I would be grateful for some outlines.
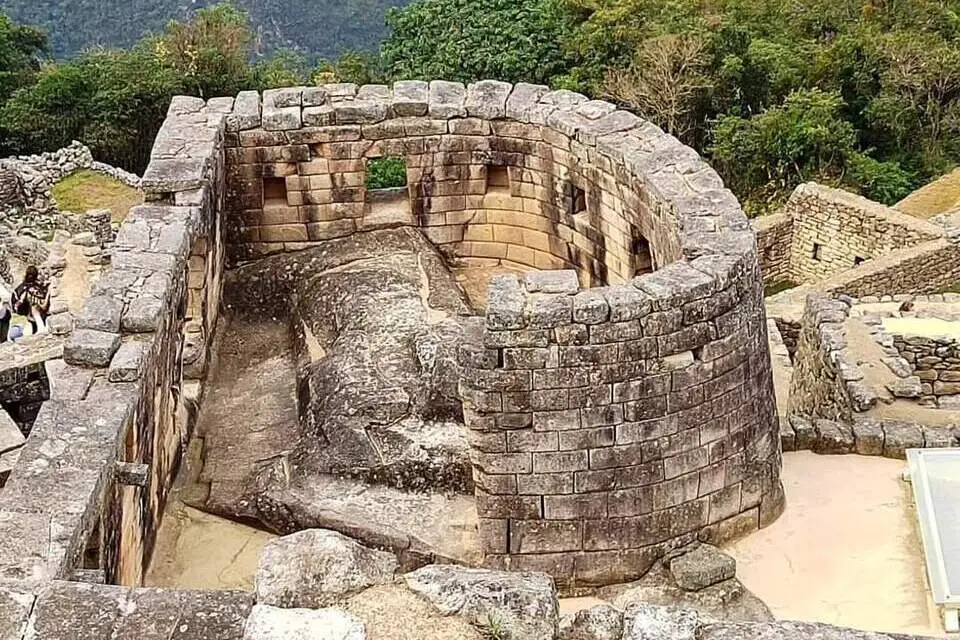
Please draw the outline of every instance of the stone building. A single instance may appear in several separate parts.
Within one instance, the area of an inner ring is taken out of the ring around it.
[[[155,543],[157,527],[192,426],[190,406],[202,399],[226,270],[279,254],[297,254],[336,239],[398,226],[417,231],[451,262],[493,268],[521,268],[532,273],[493,277],[480,330],[459,337],[459,397],[469,450],[483,565],[495,568],[546,572],[562,587],[589,586],[639,578],[661,557],[698,539],[723,543],[773,522],[783,509],[779,441],[756,237],[733,195],[697,154],[651,124],[604,102],[532,85],[485,81],[467,86],[438,80],[380,86],[332,85],[241,94],[236,98],[174,98],[141,182],[148,203],[133,210],[116,236],[111,264],[94,289],[64,347],[64,366],[47,370],[50,390],[0,498],[0,571],[14,586],[4,588],[11,639],[28,624],[46,639],[72,637],[71,622],[105,611],[87,637],[134,637],[138,631],[126,602],[179,619],[211,616],[206,634],[171,637],[235,638],[251,608],[249,595],[184,592],[161,595],[138,589]],[[369,164],[385,158],[403,161],[407,188],[384,194],[366,189]],[[89,585],[90,581],[124,586],[124,592]]]

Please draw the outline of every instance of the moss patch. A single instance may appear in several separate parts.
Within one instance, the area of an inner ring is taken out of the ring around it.
[[[790,289],[795,288],[797,284],[788,280],[772,283],[765,287],[765,297],[769,297]]]
[[[111,209],[113,222],[122,222],[131,208],[143,203],[142,194],[137,190],[109,176],[88,170],[79,170],[68,176],[53,186],[52,192],[61,210],[82,213],[92,209]]]

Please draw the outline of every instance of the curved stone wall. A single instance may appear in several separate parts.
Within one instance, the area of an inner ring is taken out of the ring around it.
[[[608,583],[641,576],[656,557],[697,537],[720,543],[764,526],[782,511],[779,440],[755,237],[735,198],[696,153],[656,127],[607,103],[539,86],[488,81],[472,84],[400,82],[392,87],[341,85],[280,90],[239,95],[227,120],[228,238],[232,260],[241,261],[372,228],[396,225],[418,226],[440,248],[457,260],[554,270],[524,276],[498,276],[491,283],[485,332],[461,350],[466,372],[460,388],[470,434],[482,542],[489,565],[548,571],[568,586]],[[406,190],[369,193],[364,185],[371,161],[396,156],[406,161]]]

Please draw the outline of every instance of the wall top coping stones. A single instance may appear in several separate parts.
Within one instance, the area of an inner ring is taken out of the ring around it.
[[[789,213],[792,203],[804,197],[815,198],[841,206],[859,210],[866,214],[887,220],[891,224],[908,228],[918,233],[926,235],[929,240],[944,237],[944,228],[928,221],[905,213],[844,190],[833,188],[812,182],[808,182],[797,187],[782,210]]]
[[[399,82],[391,87],[383,85],[358,86],[345,84],[267,90],[261,96],[248,91],[239,94],[225,123],[228,135],[261,128],[279,139],[298,144],[312,133],[335,132],[345,127],[376,128],[389,119],[401,119],[412,132],[416,121],[430,120],[431,132],[449,132],[447,120],[469,117],[511,121],[555,130],[571,139],[571,150],[585,162],[602,160],[629,172],[631,179],[653,205],[672,214],[684,260],[638,278],[633,283],[607,288],[617,298],[650,296],[658,301],[650,307],[669,308],[710,295],[739,279],[748,266],[756,263],[756,236],[734,195],[724,187],[721,178],[694,151],[654,125],[604,102],[567,90],[551,91],[548,87],[521,83],[515,85],[488,79],[468,85],[436,80]],[[199,183],[205,169],[201,162],[190,158],[152,163],[143,181],[148,193],[187,189]],[[304,114],[323,109],[325,127],[304,126]],[[179,111],[186,111],[195,104],[185,100],[177,103]]]

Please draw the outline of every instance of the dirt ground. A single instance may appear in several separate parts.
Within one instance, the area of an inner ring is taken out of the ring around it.
[[[955,209],[960,203],[960,169],[957,169],[926,185],[915,191],[894,206],[894,208],[913,216],[925,219]]]
[[[940,619],[928,593],[924,561],[910,486],[899,478],[906,462],[875,457],[847,456],[821,456],[808,452],[785,453],[782,476],[787,498],[786,512],[770,526],[726,549],[737,559],[737,573],[740,580],[769,606],[777,618],[822,622],[875,631],[943,636]]]

